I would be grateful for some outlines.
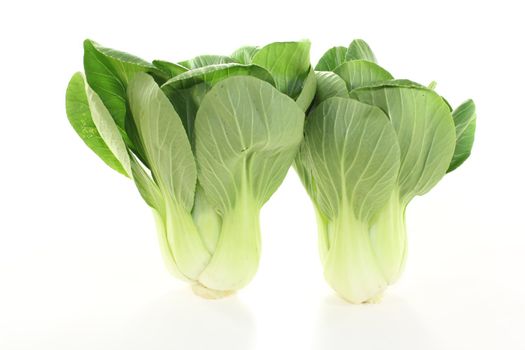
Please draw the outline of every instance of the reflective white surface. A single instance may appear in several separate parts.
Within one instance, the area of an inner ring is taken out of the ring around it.
[[[503,0],[493,4],[446,1],[431,6],[417,1],[317,2],[268,1],[248,6],[240,1],[201,2],[192,5],[155,1],[144,2],[92,0],[88,2],[34,1],[3,3],[0,15],[2,43],[0,93],[0,350],[226,349],[231,350],[306,349],[318,350],[375,349],[524,349],[525,309],[525,226],[524,113],[522,108],[525,53],[521,34],[525,29],[517,3]],[[324,283],[317,255],[316,228],[312,208],[293,170],[261,213],[263,253],[259,271],[253,283],[233,297],[215,302],[196,298],[185,284],[170,277],[162,265],[151,215],[130,181],[110,170],[85,147],[68,124],[64,109],[65,88],[72,73],[82,68],[82,40],[86,37],[150,60],[156,58],[176,61],[202,53],[227,54],[240,45],[306,38],[312,39],[312,59],[315,63],[325,49],[361,37],[369,42],[382,64],[396,76],[426,83],[437,79],[439,90],[455,105],[470,97],[477,102],[479,120],[473,155],[462,168],[449,175],[428,194],[413,201],[407,210],[409,250],[406,270],[400,281],[386,292],[383,302],[376,305],[346,305]]]

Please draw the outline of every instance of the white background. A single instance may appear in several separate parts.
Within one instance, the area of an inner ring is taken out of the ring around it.
[[[444,1],[340,1],[293,2],[279,1],[210,1],[178,2],[91,1],[13,1],[0,4],[0,132],[0,349],[91,349],[226,349],[230,350],[297,349],[525,349],[525,217],[524,153],[525,149],[524,80],[523,11],[518,7],[519,1],[476,2]],[[317,254],[316,229],[312,207],[293,170],[262,211],[263,252],[259,273],[250,285],[233,297],[218,301],[203,300],[193,296],[186,285],[172,278],[162,265],[152,216],[131,182],[107,167],[81,142],[68,123],[64,109],[65,89],[71,74],[82,68],[82,39],[91,38],[104,45],[129,52],[150,60],[156,58],[177,61],[202,53],[228,54],[240,45],[310,38],[313,63],[331,46],[346,45],[357,36],[368,41],[381,63],[397,77],[426,83],[436,79],[439,91],[455,105],[472,96],[478,107],[478,128],[472,157],[458,170],[447,176],[428,194],[413,201],[408,209],[409,253],[406,270],[401,280],[387,291],[382,304],[357,306],[344,303],[325,285]]]

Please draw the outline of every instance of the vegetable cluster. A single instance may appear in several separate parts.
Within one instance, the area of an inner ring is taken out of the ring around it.
[[[103,47],[87,39],[84,43],[84,73],[73,74],[66,92],[66,110],[70,123],[81,138],[108,166],[134,181],[141,196],[153,210],[163,257],[169,269],[174,275],[191,283],[196,294],[210,298],[224,297],[245,286],[257,271],[260,253],[259,211],[282,182],[289,168],[293,164],[314,204],[318,222],[319,248],[326,280],[342,297],[353,303],[372,302],[379,299],[385,288],[400,277],[406,257],[405,210],[414,196],[426,193],[447,173],[461,165],[470,154],[475,132],[475,105],[470,99],[453,111],[447,101],[433,90],[435,86],[426,87],[408,80],[397,80],[375,62],[375,56],[363,40],[355,40],[348,47],[334,47],[324,54],[314,70],[310,65],[309,41],[273,43],[263,47],[245,46],[228,56],[204,55],[177,63],[159,60],[148,62],[128,54]]]

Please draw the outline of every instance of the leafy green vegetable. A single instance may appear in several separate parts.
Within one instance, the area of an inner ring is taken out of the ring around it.
[[[405,216],[407,204],[416,196],[428,192],[449,171],[466,159],[472,146],[475,118],[473,103],[469,101],[452,113],[446,101],[431,89],[408,80],[396,80],[385,70],[373,62],[375,58],[368,45],[360,40],[352,42],[345,56],[346,61],[341,62],[343,49],[330,49],[322,58],[317,67],[330,68],[331,72],[317,72],[317,86],[314,108],[308,113],[304,139],[296,159],[295,167],[314,204],[318,220],[320,253],[326,280],[343,298],[354,303],[378,301],[386,287],[398,279],[403,269],[406,255],[406,239]]]
[[[358,38],[347,47],[338,46],[327,50],[313,70],[310,63],[310,41],[276,42],[262,47],[244,46],[234,51],[231,56],[203,55],[177,63],[159,60],[150,63],[130,54],[103,47],[90,40],[84,42],[84,73],[74,74],[66,90],[66,112],[71,125],[83,141],[110,167],[133,180],[141,197],[153,211],[162,255],[172,275],[191,283],[196,294],[210,298],[224,297],[247,285],[256,273],[261,251],[260,210],[280,185],[292,163],[313,203],[318,224],[319,250],[326,280],[343,298],[354,303],[378,301],[385,289],[400,277],[406,258],[405,212],[412,199],[431,190],[447,172],[453,171],[469,157],[473,145],[476,121],[475,104],[470,99],[454,110],[445,98],[435,92],[435,81],[427,87],[407,79],[396,79],[376,62],[376,57],[366,42]]]
[[[302,139],[305,113],[315,96],[316,77],[310,66],[308,42],[270,44],[260,49],[246,47],[236,51],[234,58],[206,55],[176,64],[158,60],[150,64],[130,55],[103,48],[90,41],[85,41],[85,61],[87,85],[80,73],[74,75],[67,90],[66,108],[71,124],[87,145],[111,167],[133,179],[141,196],[154,212],[162,254],[168,268],[174,275],[191,283],[196,293],[211,298],[226,296],[246,285],[257,271],[260,252],[259,212],[264,204],[280,185],[295,157]]]

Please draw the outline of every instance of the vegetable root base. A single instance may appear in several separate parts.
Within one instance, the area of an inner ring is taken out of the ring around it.
[[[221,299],[232,295],[236,292],[234,291],[225,291],[210,289],[201,284],[197,282],[192,285],[192,291],[197,295],[203,298],[208,299]]]

